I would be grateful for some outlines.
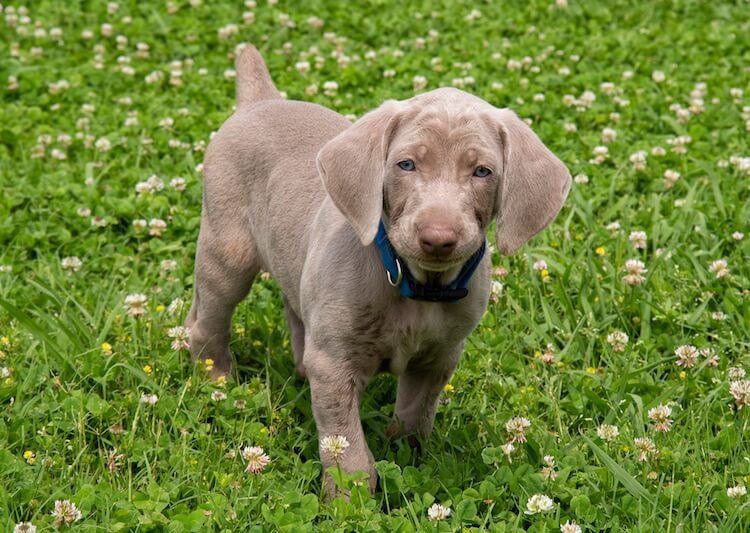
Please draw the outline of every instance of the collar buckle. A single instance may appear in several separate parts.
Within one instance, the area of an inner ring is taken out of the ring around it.
[[[399,258],[395,258],[395,262],[397,269],[397,279],[394,281],[391,276],[391,272],[386,268],[387,279],[389,284],[394,287],[398,287],[403,279],[403,272]]]

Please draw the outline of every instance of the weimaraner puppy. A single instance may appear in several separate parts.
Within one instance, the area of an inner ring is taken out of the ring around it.
[[[456,89],[442,88],[402,101],[387,101],[352,124],[339,114],[315,104],[283,99],[274,85],[262,58],[254,46],[246,46],[237,59],[237,109],[213,138],[205,154],[203,208],[195,265],[196,277],[193,303],[187,320],[192,358],[212,358],[215,375],[231,374],[230,331],[232,313],[261,269],[270,272],[281,287],[297,371],[309,380],[318,437],[344,436],[350,444],[338,458],[321,448],[321,459],[325,469],[338,462],[345,472],[366,471],[373,491],[377,478],[359,416],[361,394],[376,372],[389,371],[399,376],[394,419],[388,429],[389,436],[430,434],[439,396],[454,371],[465,341],[482,317],[489,299],[491,258],[485,251],[487,227],[495,220],[497,248],[507,256],[554,220],[567,195],[571,177],[566,167],[511,110],[496,108],[479,98]],[[332,479],[325,477],[328,496],[334,495]]]

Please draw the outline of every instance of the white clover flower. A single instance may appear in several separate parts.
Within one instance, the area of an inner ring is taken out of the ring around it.
[[[580,96],[576,105],[587,108],[591,107],[596,99],[596,95],[592,91],[586,90]]]
[[[730,367],[727,371],[728,378],[731,380],[740,380],[745,377],[746,373],[745,369],[741,367]]]
[[[146,314],[147,310],[146,307],[148,300],[147,296],[141,293],[128,294],[125,299],[125,304],[124,306],[128,315],[132,317],[137,317]]]
[[[324,20],[316,16],[310,16],[306,21],[309,26],[313,29],[317,30],[321,29],[324,25]]]
[[[170,186],[176,190],[179,191],[184,191],[186,188],[186,182],[185,178],[179,176],[174,178],[170,181]]]
[[[648,155],[646,151],[641,150],[641,151],[636,152],[629,157],[630,162],[633,164],[635,169],[641,171],[646,169],[646,163]]]
[[[491,283],[490,300],[494,303],[498,302],[502,294],[503,289],[503,285],[500,281],[492,280]]]
[[[543,459],[545,464],[545,465],[542,469],[541,474],[544,479],[552,481],[556,479],[558,474],[555,470],[555,458],[550,455],[545,455]]]
[[[564,123],[563,127],[566,133],[573,133],[577,132],[577,126],[573,123],[568,122]]]
[[[217,32],[219,40],[227,40],[233,35],[237,34],[239,31],[239,27],[235,24],[228,24],[218,29]]]
[[[603,94],[607,95],[611,95],[615,91],[616,87],[614,83],[610,82],[604,82],[600,84],[600,89]]]
[[[346,437],[340,435],[328,436],[321,438],[320,445],[321,452],[325,453],[332,457],[337,462],[343,455],[345,451],[350,445]]]
[[[675,182],[680,179],[681,175],[679,172],[672,170],[668,169],[664,171],[665,186],[667,189],[672,188]]]
[[[716,368],[719,363],[719,357],[715,351],[712,347],[704,347],[699,350],[700,355],[707,359],[706,366],[710,368]]]
[[[539,271],[547,270],[549,268],[548,267],[547,263],[543,260],[539,260],[533,263],[533,269]]]
[[[568,521],[560,526],[560,533],[582,533],[582,528],[574,521]]]
[[[413,90],[416,92],[423,90],[424,90],[427,85],[427,79],[423,76],[419,76],[419,75],[413,77],[412,82],[413,86]]]
[[[740,380],[731,381],[729,391],[735,400],[738,410],[742,409],[743,406],[750,406],[750,380],[742,379]]]
[[[325,96],[335,96],[337,93],[339,87],[337,82],[333,81],[327,81],[322,84]]]
[[[307,61],[300,61],[295,63],[295,68],[300,74],[305,75],[310,71],[311,67],[310,63]]]
[[[218,391],[213,391],[211,395],[211,399],[216,402],[225,400],[227,397],[226,393],[222,391],[216,390]]]
[[[645,280],[644,273],[648,272],[643,262],[637,259],[630,259],[625,262],[623,269],[626,273],[622,280],[629,285],[641,285]]]
[[[616,425],[603,424],[598,427],[596,431],[598,436],[603,440],[609,442],[615,440],[619,435],[619,429]]]
[[[261,447],[243,447],[240,453],[242,457],[247,463],[246,472],[257,474],[263,471],[270,462],[270,458]]]
[[[554,501],[548,496],[541,494],[534,494],[527,502],[525,514],[532,515],[545,512],[551,512],[554,508]]]
[[[72,256],[70,257],[66,257],[62,259],[61,264],[63,269],[68,270],[74,272],[78,271],[82,265],[82,261],[76,256]]]
[[[432,521],[440,521],[445,520],[449,517],[451,513],[451,509],[435,502],[427,511],[428,519]]]
[[[612,234],[616,234],[621,228],[621,226],[619,222],[615,221],[614,222],[607,224],[606,229]]]
[[[166,259],[161,261],[160,265],[161,269],[162,270],[166,272],[174,271],[177,267],[177,261],[172,259]]]
[[[744,233],[737,231],[736,231],[731,234],[732,239],[733,239],[736,241],[741,241],[744,237]]]
[[[91,225],[95,227],[104,227],[108,224],[106,218],[99,216],[93,216],[91,220]]]
[[[76,521],[80,520],[82,518],[82,514],[75,504],[67,500],[56,500],[54,504],[54,509],[51,513],[54,519],[53,522],[58,527],[61,525],[69,525]]]
[[[161,236],[164,231],[166,230],[167,226],[166,222],[164,220],[155,218],[150,220],[148,224],[149,226],[149,235],[154,236]]]
[[[96,150],[100,152],[108,152],[112,147],[112,143],[107,138],[103,137],[96,140],[95,145]]]
[[[183,326],[177,326],[169,329],[167,332],[168,337],[172,338],[171,347],[173,350],[188,349],[189,347],[189,342],[190,328]]]
[[[657,83],[659,83],[663,82],[666,78],[665,72],[658,70],[652,72],[652,80]]]
[[[648,460],[649,457],[655,456],[658,454],[658,450],[652,439],[646,437],[634,438],[634,445],[638,452],[638,460],[642,462]]]
[[[511,443],[522,442],[526,442],[525,430],[531,426],[531,422],[525,417],[513,417],[505,424],[506,431],[511,435]]]
[[[637,249],[645,249],[647,241],[647,236],[646,232],[642,231],[634,231],[629,234],[629,239],[633,246]]]
[[[668,405],[660,404],[658,406],[648,410],[648,418],[654,422],[654,428],[656,431],[665,432],[669,431],[671,428],[672,421],[669,417],[671,416],[671,409]]]
[[[607,127],[602,130],[602,142],[606,144],[611,143],[615,141],[617,137],[617,131],[612,128]]]
[[[501,449],[506,456],[510,464],[512,462],[511,456],[514,451],[515,451],[515,447],[512,441],[507,443],[506,443],[501,446]]]
[[[621,331],[615,331],[607,335],[607,343],[611,345],[614,352],[620,352],[624,351],[625,347],[629,340],[629,338],[627,334]]]
[[[184,301],[180,298],[176,298],[168,305],[167,310],[168,314],[171,316],[175,315],[178,312],[184,307]]]
[[[737,498],[747,495],[747,488],[743,485],[735,485],[737,486],[727,488],[727,496],[731,498]]]
[[[717,279],[725,278],[730,272],[727,261],[723,259],[719,259],[712,262],[709,266],[709,271],[714,274]]]
[[[574,181],[575,183],[580,185],[584,185],[589,183],[589,179],[587,175],[583,174],[579,174],[574,177]]]
[[[148,85],[152,85],[157,83],[163,80],[165,76],[164,72],[160,71],[153,71],[146,76],[145,75],[144,82]]]
[[[600,164],[607,160],[609,156],[609,149],[605,146],[597,146],[593,148],[592,152],[595,158],[589,161],[593,164]]]
[[[146,394],[144,393],[141,397],[140,402],[147,405],[155,405],[158,401],[158,396],[155,394]]]
[[[675,349],[674,353],[678,358],[675,364],[684,368],[692,368],[696,363],[699,353],[696,347],[691,345],[682,345]]]
[[[16,524],[14,528],[13,533],[37,533],[37,528],[30,522],[21,522]]]

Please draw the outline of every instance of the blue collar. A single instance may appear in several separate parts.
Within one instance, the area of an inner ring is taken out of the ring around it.
[[[380,253],[381,258],[385,268],[389,284],[399,288],[400,294],[404,297],[416,300],[435,302],[455,302],[467,296],[468,292],[467,286],[473,274],[482,260],[486,250],[486,244],[484,240],[482,245],[463,266],[455,280],[445,286],[435,285],[426,285],[418,282],[409,271],[405,263],[396,253],[388,237],[384,224],[381,219],[374,242]]]

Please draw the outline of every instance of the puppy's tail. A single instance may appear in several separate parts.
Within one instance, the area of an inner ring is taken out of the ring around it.
[[[252,45],[248,44],[241,51],[236,60],[236,95],[238,108],[243,105],[262,100],[282,98],[274,84],[264,61],[257,49]]]

